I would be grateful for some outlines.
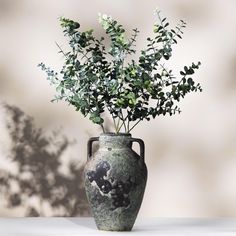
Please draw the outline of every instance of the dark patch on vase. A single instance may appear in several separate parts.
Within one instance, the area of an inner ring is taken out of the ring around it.
[[[111,151],[112,149],[113,148],[108,148],[108,151]]]
[[[119,207],[123,207],[127,208],[130,204],[130,200],[128,196],[128,195],[132,188],[133,188],[137,185],[135,183],[131,181],[131,177],[129,177],[129,178],[126,182],[120,181],[118,181],[114,182],[112,187],[113,187],[111,194],[113,202],[113,206],[114,206],[112,210],[113,210]]]
[[[111,183],[103,177],[107,176],[107,172],[110,168],[110,166],[108,162],[104,161],[105,162],[100,162],[96,167],[96,171],[91,171],[87,173],[88,178],[91,183],[94,181],[95,181],[101,192],[103,192],[105,194],[109,193],[111,191],[112,187]]]
[[[123,207],[128,208],[130,205],[130,200],[128,196],[129,192],[135,187],[136,187],[136,183],[131,180],[131,176],[126,182],[115,180],[112,176],[109,180],[104,178],[107,177],[107,173],[110,169],[110,164],[106,161],[104,161],[97,164],[96,169],[95,171],[90,171],[87,173],[88,179],[91,183],[95,181],[100,190],[103,194],[107,194],[110,193],[111,195],[112,202],[113,206],[111,210],[114,210],[120,207]]]

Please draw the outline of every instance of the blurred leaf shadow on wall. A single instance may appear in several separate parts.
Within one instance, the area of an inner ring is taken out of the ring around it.
[[[83,184],[83,165],[79,165],[72,161],[66,164],[68,169],[68,174],[63,174],[60,169],[64,163],[60,160],[63,154],[73,143],[66,137],[57,132],[53,132],[49,137],[43,130],[35,126],[33,118],[28,116],[20,108],[7,104],[3,104],[6,111],[6,123],[11,142],[10,154],[6,156],[10,162],[16,164],[17,171],[11,173],[0,168],[0,192],[6,200],[8,208],[22,207],[26,209],[25,216],[89,216],[90,212]]]

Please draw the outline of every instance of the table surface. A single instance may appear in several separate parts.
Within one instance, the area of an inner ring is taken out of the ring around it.
[[[78,217],[72,218],[68,217],[64,218],[63,217],[59,218],[0,218],[0,236],[64,236],[97,235],[122,235],[127,234],[136,235],[147,235],[172,236],[170,235],[179,236],[188,236],[192,235],[201,236],[225,236],[232,235],[236,236],[236,219],[228,218],[219,218],[215,219],[201,218],[138,218],[131,232],[110,232],[97,230],[93,218],[84,218]]]

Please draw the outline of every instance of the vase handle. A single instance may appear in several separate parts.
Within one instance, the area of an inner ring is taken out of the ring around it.
[[[87,145],[87,160],[88,162],[91,158],[92,154],[92,144],[94,141],[98,141],[99,139],[99,137],[93,137],[89,139]]]
[[[140,155],[143,160],[144,162],[145,160],[145,147],[144,143],[142,139],[135,138],[131,138],[131,142],[138,142],[140,147]]]

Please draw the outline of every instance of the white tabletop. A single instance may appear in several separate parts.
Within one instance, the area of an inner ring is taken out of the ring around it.
[[[65,236],[100,235],[121,235],[128,234],[131,232],[115,232],[97,231],[93,218],[0,218],[0,236]],[[143,235],[174,236],[188,236],[192,235],[201,236],[232,236],[236,236],[236,219],[221,218],[215,219],[178,218],[144,218],[146,219],[138,218],[136,222],[131,234]]]

